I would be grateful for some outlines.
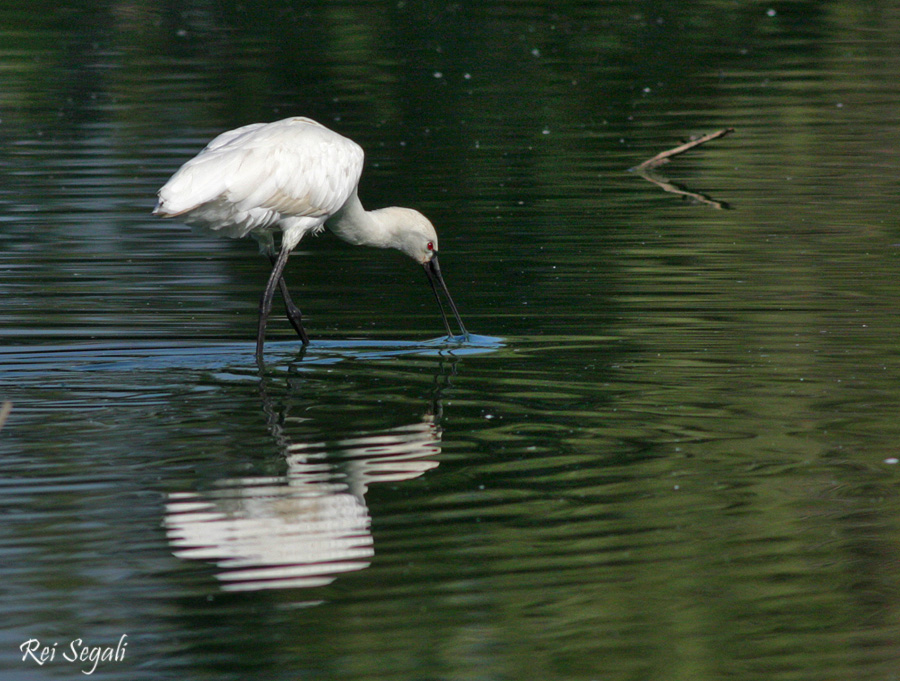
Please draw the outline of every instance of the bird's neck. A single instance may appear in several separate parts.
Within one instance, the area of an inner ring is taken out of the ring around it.
[[[359,200],[355,192],[341,209],[330,218],[326,224],[327,228],[340,238],[354,245],[364,245],[382,248],[396,247],[394,222],[391,218],[391,209],[385,209],[370,211],[366,211]]]

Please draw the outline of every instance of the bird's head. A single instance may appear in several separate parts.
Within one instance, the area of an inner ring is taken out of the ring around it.
[[[390,211],[390,221],[392,225],[392,241],[391,245],[407,255],[420,264],[424,265],[430,262],[438,252],[438,239],[436,231],[432,224],[426,217],[416,210],[405,208],[393,207],[380,212]]]
[[[468,340],[468,333],[465,328],[441,274],[438,257],[438,238],[435,228],[427,218],[416,210],[406,208],[390,207],[374,212],[389,236],[383,245],[398,249],[423,266],[440,308],[444,323],[449,337],[453,337],[440,297],[442,290],[464,336]]]

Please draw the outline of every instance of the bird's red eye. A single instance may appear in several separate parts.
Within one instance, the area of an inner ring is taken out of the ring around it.
[[[427,250],[432,251],[434,250],[434,243],[430,241],[429,241],[426,246]]]

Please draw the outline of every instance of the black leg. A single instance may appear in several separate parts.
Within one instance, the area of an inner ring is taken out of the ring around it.
[[[259,321],[256,352],[256,356],[258,363],[262,363],[265,334],[267,319],[271,311],[276,286],[281,282],[282,275],[290,253],[290,249],[282,248],[275,262],[260,303],[259,312]]]
[[[302,323],[302,315],[300,310],[293,302],[290,296],[283,277],[279,282],[280,290],[286,306],[286,314],[289,321],[301,339],[303,344],[306,345],[310,342]]]
[[[304,345],[309,344],[309,339],[302,323],[302,315],[300,310],[293,302],[288,291],[286,283],[283,276],[279,280],[279,288],[285,303],[287,317],[292,326],[300,337]],[[273,266],[277,263],[277,259],[274,252],[269,252],[268,256]]]

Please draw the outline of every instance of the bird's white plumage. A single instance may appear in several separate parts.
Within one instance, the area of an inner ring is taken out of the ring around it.
[[[365,155],[360,145],[308,118],[296,117],[270,123],[247,125],[218,135],[195,157],[185,163],[159,191],[155,215],[180,218],[189,225],[235,239],[250,235],[259,242],[262,252],[272,260],[273,267],[260,303],[256,356],[261,363],[266,326],[276,288],[281,290],[289,320],[306,345],[309,340],[302,323],[302,314],[291,299],[283,275],[289,255],[306,233],[316,233],[326,226],[337,236],[350,244],[399,249],[424,267],[433,291],[440,304],[440,291],[444,293],[464,337],[468,335],[439,270],[437,233],[429,220],[416,210],[394,207],[365,211],[356,193]],[[281,248],[276,258],[273,231],[282,231]],[[441,304],[441,314],[449,337],[453,335]]]
[[[362,171],[364,155],[362,148],[354,142],[307,118],[295,117],[265,124],[251,124],[221,134],[210,142],[198,155],[184,164],[159,191],[159,200],[155,213],[165,216],[181,216],[186,223],[237,239],[252,233],[257,237],[275,228],[284,231],[284,238],[295,245],[306,232],[320,230],[326,219],[340,210],[354,194]]]

